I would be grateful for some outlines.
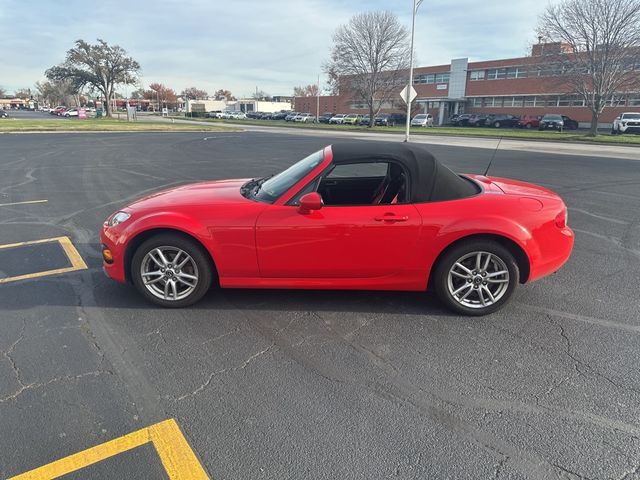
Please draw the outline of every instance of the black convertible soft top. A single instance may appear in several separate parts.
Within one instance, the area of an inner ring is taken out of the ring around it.
[[[338,142],[331,145],[334,164],[340,164],[358,162],[394,162],[400,164],[409,173],[410,199],[412,203],[419,203],[450,200],[468,197],[479,193],[479,187],[469,180],[458,175],[443,165],[427,150],[422,146],[410,143],[373,141],[367,142],[354,142]]]

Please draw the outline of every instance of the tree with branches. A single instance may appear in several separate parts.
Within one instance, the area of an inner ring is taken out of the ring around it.
[[[90,86],[101,92],[105,99],[106,116],[112,116],[111,102],[114,97],[115,88],[119,84],[137,84],[140,67],[139,63],[129,56],[123,48],[117,45],[110,46],[103,39],[98,39],[96,44],[90,44],[83,40],[77,40],[74,47],[67,51],[65,62],[48,70],[44,73],[50,81],[70,80],[78,91],[86,86]]]
[[[190,87],[185,89],[180,93],[183,98],[187,98],[191,100],[200,100],[208,98],[208,93],[204,90],[194,87]]]
[[[559,79],[577,95],[582,98],[591,111],[591,125],[589,134],[593,136],[597,135],[598,121],[606,105],[615,105],[618,95],[640,87],[640,76],[637,69],[640,68],[640,0],[565,0],[560,3],[548,6],[539,19],[538,34],[547,41],[560,42],[569,46],[568,52],[551,54],[550,62],[555,63],[560,75]]]
[[[176,92],[172,89],[167,87],[163,84],[155,82],[149,85],[149,89],[151,90],[150,95],[146,95],[145,98],[159,102],[158,103],[158,109],[168,105],[175,106],[177,103],[177,96]]]
[[[319,91],[317,84],[310,84],[305,86],[298,86],[294,87],[293,92],[293,97],[314,97],[318,95]]]
[[[231,91],[224,89],[220,89],[216,91],[214,95],[216,99],[221,99],[223,98],[227,100],[227,101],[231,101],[236,100],[236,99],[235,95],[234,97]]]
[[[329,77],[338,74],[341,89],[345,88],[351,91],[367,105],[372,119],[378,114],[384,104],[389,102],[402,86],[407,84],[408,80],[410,51],[408,44],[408,32],[393,13],[386,11],[359,13],[351,18],[348,24],[340,26],[333,35],[333,44],[330,59],[322,68]],[[373,126],[374,122],[370,122],[369,128]]]

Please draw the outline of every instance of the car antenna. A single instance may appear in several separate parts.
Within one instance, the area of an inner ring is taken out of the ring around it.
[[[485,178],[486,177],[489,170],[496,155],[503,137],[500,137],[496,147],[491,158],[489,163],[484,173]]]

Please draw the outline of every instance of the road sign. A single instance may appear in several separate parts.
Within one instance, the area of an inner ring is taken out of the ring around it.
[[[416,98],[417,94],[416,90],[411,86],[406,86],[400,93],[400,98],[401,96],[402,100],[406,102],[407,94],[407,89],[409,89],[409,102],[411,102]]]

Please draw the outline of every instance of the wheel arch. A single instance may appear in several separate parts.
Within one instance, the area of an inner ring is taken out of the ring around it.
[[[514,257],[519,269],[519,283],[526,283],[529,277],[531,268],[530,261],[524,249],[514,240],[505,236],[497,234],[481,233],[469,235],[459,238],[448,245],[438,254],[430,270],[428,282],[428,289],[432,289],[433,274],[436,270],[439,263],[442,259],[449,251],[462,243],[472,240],[486,240],[495,241],[508,250]]]
[[[133,256],[140,245],[147,240],[155,236],[162,234],[173,234],[178,235],[193,241],[200,246],[208,259],[212,268],[212,274],[216,283],[219,283],[217,267],[213,258],[210,252],[202,242],[196,237],[179,229],[166,227],[154,228],[142,231],[128,241],[124,257],[124,268],[125,278],[127,282],[131,283],[131,264]]]

